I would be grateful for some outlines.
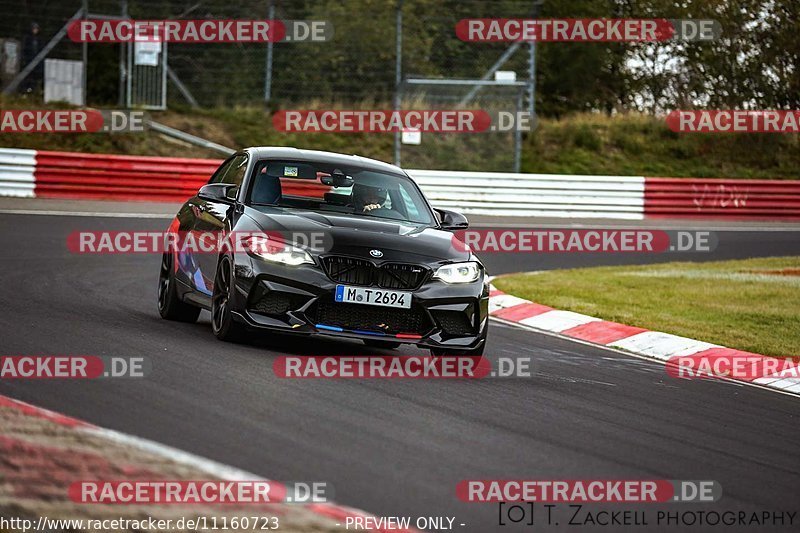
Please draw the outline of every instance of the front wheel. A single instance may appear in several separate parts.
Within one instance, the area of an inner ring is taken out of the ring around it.
[[[161,317],[165,319],[191,323],[196,321],[200,313],[200,308],[191,305],[179,299],[177,292],[173,266],[173,255],[170,253],[163,253],[159,277],[158,292],[158,307]]]
[[[243,326],[235,322],[231,310],[231,302],[235,289],[231,259],[223,256],[218,263],[212,296],[212,330],[215,336],[222,341],[239,342],[243,340],[245,331]]]

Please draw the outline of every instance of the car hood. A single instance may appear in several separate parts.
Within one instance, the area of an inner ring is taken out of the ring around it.
[[[383,261],[438,263],[469,260],[471,254],[460,247],[454,246],[452,233],[423,225],[366,216],[352,216],[303,210],[288,210],[280,208],[263,207],[258,209],[248,208],[245,213],[261,231],[300,235],[298,242],[308,235],[320,233],[324,244],[324,253],[348,255]],[[378,257],[370,253],[377,249],[382,255]]]

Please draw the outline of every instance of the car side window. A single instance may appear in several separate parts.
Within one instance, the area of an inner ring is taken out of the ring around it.
[[[232,165],[236,158],[231,158],[223,163],[215,172],[210,179],[208,183],[223,183],[223,179],[225,175],[230,169]]]
[[[222,164],[210,179],[209,183],[228,183],[240,186],[243,180],[247,164],[247,156],[243,154],[233,157]]]
[[[244,178],[247,165],[247,155],[238,155],[231,160],[229,166],[224,175],[221,179],[221,183],[233,184],[239,187],[241,186]]]
[[[417,219],[421,216],[417,207],[414,203],[411,197],[403,185],[402,184],[399,188],[408,216],[413,219]]]

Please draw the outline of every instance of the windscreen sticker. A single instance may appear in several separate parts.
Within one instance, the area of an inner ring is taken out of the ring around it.
[[[298,175],[298,167],[294,167],[286,166],[284,170],[284,176],[289,177],[297,177]]]

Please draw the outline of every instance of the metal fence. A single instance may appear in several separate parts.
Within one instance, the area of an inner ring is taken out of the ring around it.
[[[22,69],[38,53],[47,57],[85,62],[85,102],[89,105],[161,109],[178,106],[209,108],[268,105],[272,109],[294,107],[357,107],[361,109],[460,108],[515,112],[531,108],[531,49],[529,44],[464,43],[455,37],[456,23],[463,18],[498,16],[521,17],[532,16],[536,0],[504,0],[488,3],[478,0],[442,0],[438,3],[421,0],[315,0],[297,1],[267,0],[65,0],[56,4],[23,0],[0,0],[0,37],[19,41]],[[334,28],[332,42],[226,43],[187,44],[183,43],[79,44],[62,35],[71,18],[178,19],[238,19],[325,20]],[[479,134],[426,134],[420,145],[402,145],[395,138],[395,162],[420,168],[450,168],[453,153],[462,154],[461,168],[475,170],[520,169],[520,135],[499,132]],[[0,80],[4,92],[32,93],[34,98],[42,90],[42,77],[39,66],[16,87],[9,87],[9,79]],[[497,69],[516,71],[517,84],[489,86]],[[146,45],[157,48],[150,61],[139,62],[139,52]],[[486,86],[469,85],[464,79],[485,80]],[[30,32],[34,22],[39,27],[36,36]]]
[[[41,2],[33,0],[0,0],[0,39],[14,39],[28,44],[37,43],[39,50],[58,32],[76,11],[85,5],[92,15],[123,17],[138,19],[267,19],[271,13],[281,20],[327,20],[332,24],[335,33],[331,43],[275,43],[272,48],[272,59],[268,62],[268,46],[262,43],[212,44],[170,44],[168,64],[172,72],[168,84],[168,105],[197,103],[201,107],[263,104],[267,99],[276,104],[317,101],[345,104],[372,102],[381,108],[392,102],[396,88],[395,69],[398,9],[402,12],[402,77],[447,78],[481,78],[508,48],[508,43],[480,44],[460,42],[454,35],[455,24],[462,18],[495,16],[522,17],[531,16],[535,2],[530,0],[501,0],[490,2],[479,0],[442,0],[439,4],[420,0],[307,0],[303,1],[261,0],[65,0],[58,2]],[[87,54],[88,104],[124,103],[125,53],[120,44],[89,44]],[[53,58],[82,60],[83,46],[64,37],[47,56]],[[502,68],[516,71],[519,79],[527,79],[528,59],[527,46],[522,46]],[[39,35],[33,39],[29,30],[34,21],[40,26]],[[35,74],[23,89],[35,88],[40,79]]]
[[[395,162],[407,168],[444,169],[453,168],[454,164],[460,169],[480,171],[504,169],[519,172],[521,164],[522,131],[516,128],[506,130],[498,129],[473,133],[452,133],[422,132],[418,144],[401,143],[399,133],[395,138]],[[490,80],[418,79],[405,79],[399,89],[400,109],[457,109],[462,108],[482,111],[493,117],[492,128],[500,126],[494,118],[503,113],[517,117],[525,108],[524,96],[527,84],[521,81],[500,83]]]

